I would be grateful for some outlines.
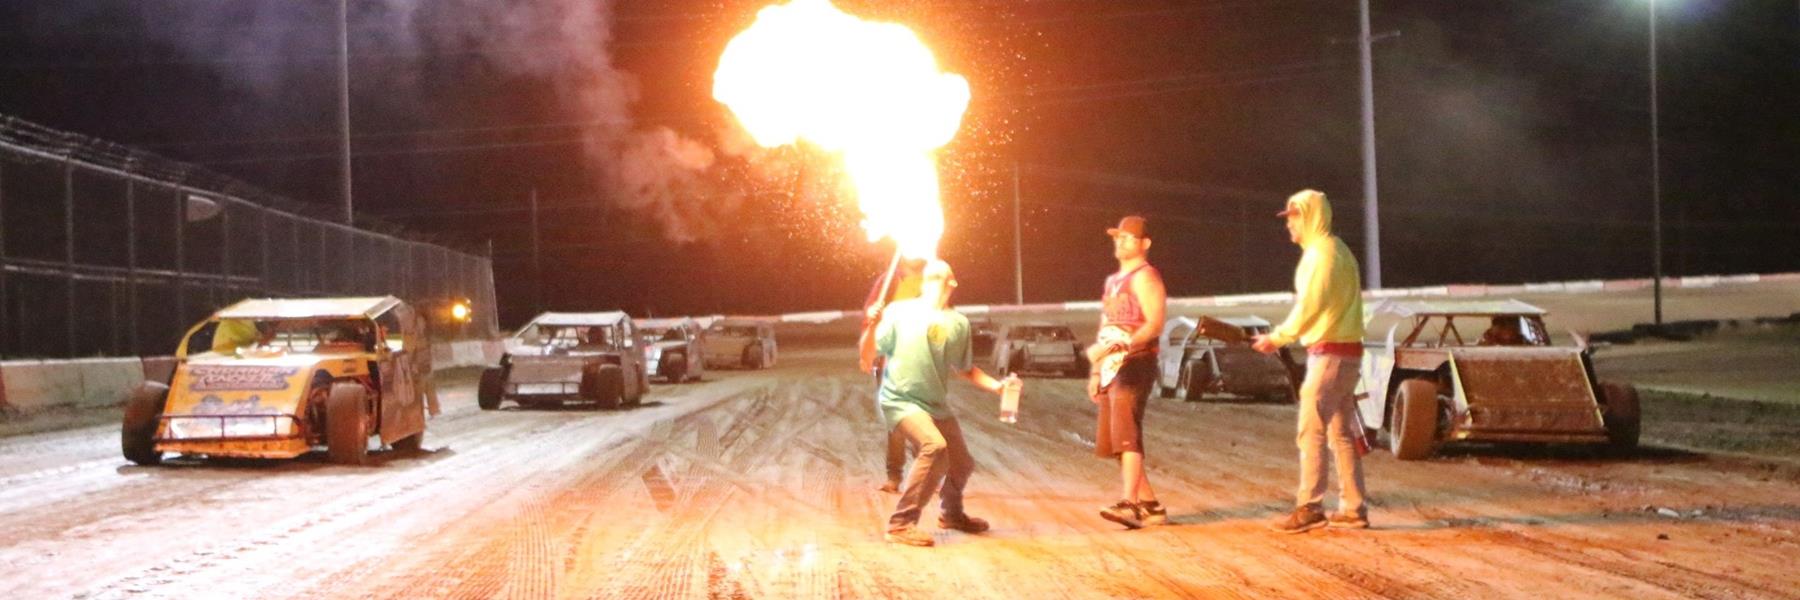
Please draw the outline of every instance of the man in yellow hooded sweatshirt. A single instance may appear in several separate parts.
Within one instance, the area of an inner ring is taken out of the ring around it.
[[[1301,466],[1295,510],[1272,525],[1278,532],[1297,533],[1324,526],[1359,529],[1368,527],[1363,476],[1355,429],[1362,426],[1355,417],[1354,389],[1359,376],[1364,331],[1359,264],[1344,242],[1330,233],[1331,209],[1323,193],[1311,189],[1292,194],[1280,216],[1285,217],[1290,239],[1304,250],[1295,272],[1295,303],[1287,319],[1268,334],[1256,336],[1252,345],[1265,354],[1296,341],[1308,348],[1307,370],[1300,391],[1297,437]],[[1341,492],[1337,513],[1328,517],[1323,514],[1323,498],[1327,488],[1325,451],[1329,448]]]

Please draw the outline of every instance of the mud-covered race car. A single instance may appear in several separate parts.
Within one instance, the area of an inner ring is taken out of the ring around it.
[[[775,366],[778,356],[778,349],[772,323],[746,319],[720,319],[713,322],[706,331],[706,343],[705,360],[707,366],[713,368],[738,368],[759,369]]]
[[[671,383],[700,380],[704,374],[705,364],[704,347],[704,331],[693,318],[646,319],[638,321],[639,329],[648,344],[645,349],[647,365],[646,370],[652,378],[658,378]]]
[[[1071,377],[1086,377],[1089,369],[1088,359],[1082,346],[1068,326],[1049,323],[1033,322],[1003,325],[997,334],[994,349],[994,364],[999,374],[1053,373]]]
[[[141,465],[159,464],[165,452],[211,457],[292,458],[324,445],[332,462],[357,465],[366,459],[370,435],[398,450],[418,450],[423,438],[427,412],[437,414],[435,391],[431,382],[431,352],[423,321],[408,305],[393,297],[311,299],[250,299],[228,306],[189,330],[176,353],[177,364],[168,385],[150,381],[140,385],[127,398],[121,432],[122,451],[126,459]]]
[[[644,343],[631,319],[623,312],[591,313],[563,313],[548,312],[539,315],[506,340],[499,366],[485,369],[478,390],[478,406],[484,410],[497,410],[503,401],[512,400],[522,407],[551,407],[570,402],[591,404],[598,408],[610,408],[639,403],[649,387],[644,354]]]
[[[1297,399],[1296,366],[1285,347],[1273,355],[1260,354],[1248,345],[1246,336],[1269,333],[1271,326],[1267,320],[1251,316],[1247,317],[1200,318],[1179,317],[1166,320],[1159,341],[1160,373],[1158,383],[1159,394],[1164,398],[1177,397],[1198,401],[1210,394],[1292,402]],[[1211,319],[1229,326],[1235,339],[1224,339],[1201,326],[1201,319]]]
[[[1579,443],[1606,444],[1621,450],[1637,446],[1640,423],[1637,391],[1631,385],[1599,382],[1595,377],[1589,350],[1585,345],[1555,346],[1543,323],[1544,310],[1516,300],[1499,301],[1385,301],[1370,307],[1369,317],[1398,317],[1382,342],[1366,344],[1359,389],[1359,411],[1366,429],[1379,430],[1397,459],[1412,460],[1429,457],[1442,444],[1457,441]]]

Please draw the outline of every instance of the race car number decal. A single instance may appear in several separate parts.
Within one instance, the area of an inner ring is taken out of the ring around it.
[[[277,390],[287,389],[288,385],[287,379],[299,370],[294,368],[266,367],[194,366],[189,370],[191,390],[200,391]]]

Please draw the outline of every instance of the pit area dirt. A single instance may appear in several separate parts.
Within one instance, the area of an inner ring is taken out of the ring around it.
[[[1127,532],[1095,515],[1116,494],[1116,469],[1091,455],[1093,413],[1076,380],[1032,379],[1020,423],[997,423],[992,400],[959,383],[955,399],[979,465],[967,504],[996,527],[983,536],[936,531],[937,548],[886,546],[879,533],[895,497],[877,491],[882,436],[864,377],[853,370],[846,350],[790,349],[774,371],[721,373],[700,384],[659,388],[645,407],[617,412],[477,410],[467,384],[448,390],[449,413],[432,422],[426,452],[407,456],[385,451],[372,467],[341,467],[314,456],[288,462],[177,461],[158,468],[131,467],[118,458],[116,431],[102,426],[0,441],[0,594],[14,598],[375,597],[456,598],[845,597],[1571,597],[1792,597],[1800,582],[1790,563],[1800,552],[1800,486],[1732,461],[1658,449],[1619,459],[1575,451],[1469,448],[1423,462],[1400,463],[1379,452],[1367,460],[1375,529],[1284,535],[1265,530],[1265,521],[1287,507],[1295,478],[1291,405],[1155,402],[1148,419],[1151,477],[1175,518],[1170,526]]]
[[[1296,471],[1292,405],[1154,399],[1146,423],[1151,479],[1174,519],[1168,526],[1129,532],[1098,517],[1096,510],[1117,499],[1117,467],[1091,455],[1094,413],[1077,379],[1031,378],[1018,424],[998,423],[995,398],[958,382],[951,393],[979,467],[969,488],[968,509],[995,525],[982,536],[935,530],[935,506],[923,519],[937,548],[885,545],[880,531],[896,497],[880,492],[882,432],[867,376],[855,372],[846,328],[831,325],[784,336],[781,364],[771,370],[710,372],[704,383],[657,386],[643,407],[614,411],[477,410],[467,374],[444,381],[445,414],[431,421],[422,453],[376,452],[369,467],[332,466],[318,453],[292,461],[173,461],[150,469],[120,459],[117,428],[111,424],[0,438],[0,597],[13,598],[1292,598],[1800,598],[1800,480],[1757,461],[1651,445],[1626,457],[1579,447],[1452,447],[1430,461],[1400,462],[1380,450],[1366,458],[1374,529],[1278,535],[1265,524],[1290,506]]]

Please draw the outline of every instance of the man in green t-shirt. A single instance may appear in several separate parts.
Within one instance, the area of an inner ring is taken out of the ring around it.
[[[988,529],[987,521],[967,515],[962,506],[964,488],[975,466],[946,397],[949,375],[953,372],[984,389],[1000,394],[1005,385],[1017,385],[1016,380],[998,381],[973,365],[969,323],[964,316],[948,308],[949,297],[957,283],[949,264],[934,259],[924,267],[919,298],[896,302],[884,308],[878,305],[874,312],[880,314],[876,335],[863,337],[859,350],[865,365],[878,353],[886,361],[877,398],[885,425],[903,435],[915,450],[915,458],[901,490],[900,498],[887,526],[886,542],[931,547],[935,540],[917,527],[921,512],[941,483],[943,487],[939,527],[977,534]]]

